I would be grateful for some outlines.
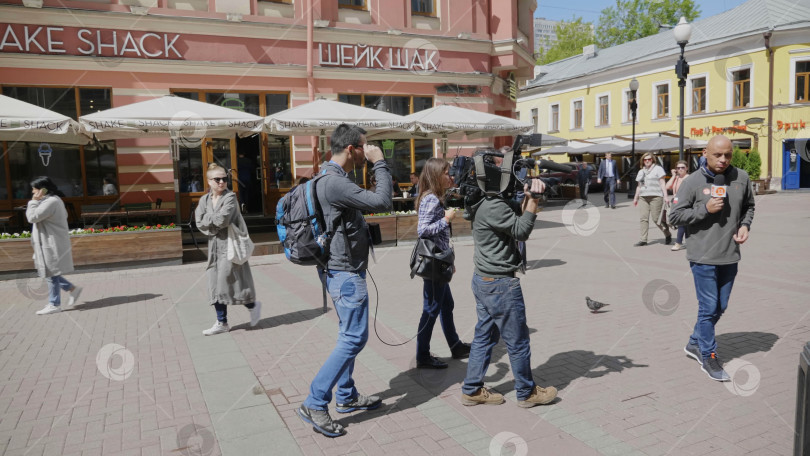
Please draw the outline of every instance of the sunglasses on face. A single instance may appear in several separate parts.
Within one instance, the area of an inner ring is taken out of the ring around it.
[[[650,158],[644,158],[643,161],[652,161],[652,159]]]
[[[212,180],[216,182],[217,183],[223,183],[227,182],[227,178],[225,177],[213,177],[209,179]]]
[[[677,169],[686,169],[686,167],[680,166],[678,166]]]

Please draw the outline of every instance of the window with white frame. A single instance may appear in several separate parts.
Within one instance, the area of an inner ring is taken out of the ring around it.
[[[434,0],[411,0],[412,6],[412,13],[418,15],[435,16],[435,9]]]
[[[367,8],[366,4],[366,0],[338,0],[338,4],[339,8],[348,8],[353,9],[366,10]]]
[[[550,119],[549,131],[559,131],[559,104],[554,104],[550,106],[550,112],[549,121]]]
[[[597,126],[605,126],[609,125],[610,121],[609,114],[609,95],[601,95],[597,97],[598,104],[597,107]]]
[[[669,86],[668,82],[663,84],[656,84],[655,89],[656,103],[655,101],[656,111],[655,118],[661,119],[669,117]]]
[[[707,78],[703,76],[701,77],[696,77],[690,80],[691,84],[691,114],[705,113],[707,108]]]
[[[794,66],[795,72],[795,94],[793,100],[797,103],[806,103],[810,102],[810,61],[797,61]]]
[[[625,88],[624,93],[624,101],[622,113],[622,117],[624,121],[629,123],[633,121],[632,106],[633,98],[633,94],[631,90]],[[637,90],[635,95],[637,101],[640,92]],[[636,106],[638,110],[638,103]]]
[[[732,102],[733,100],[732,108],[735,109],[750,107],[751,72],[750,67],[732,72],[733,86],[732,91],[733,95]]]
[[[583,126],[583,102],[582,98],[577,100],[573,100],[571,104],[571,129],[581,129]]]
[[[538,109],[536,108],[532,108],[531,111],[531,122],[535,129],[535,131],[537,131],[539,119],[538,116]]]

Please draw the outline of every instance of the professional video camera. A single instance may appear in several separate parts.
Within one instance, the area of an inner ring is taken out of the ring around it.
[[[559,184],[552,178],[529,177],[528,170],[536,166],[540,168],[563,172],[571,172],[571,167],[546,160],[538,160],[521,157],[519,152],[526,138],[520,135],[515,138],[511,151],[504,154],[492,149],[478,150],[472,157],[462,156],[456,156],[451,166],[450,175],[458,187],[453,191],[461,197],[448,199],[448,204],[453,207],[469,209],[477,204],[485,196],[498,196],[510,200],[516,192],[522,192],[525,184],[529,183],[531,179],[539,179],[543,181],[546,187],[546,193],[553,192],[552,188]],[[496,163],[496,158],[502,158],[500,165]]]

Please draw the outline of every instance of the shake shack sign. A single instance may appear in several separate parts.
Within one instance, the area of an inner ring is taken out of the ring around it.
[[[0,24],[0,52],[11,53],[90,56],[165,59],[183,59],[184,46],[180,34],[83,28],[16,24]]]

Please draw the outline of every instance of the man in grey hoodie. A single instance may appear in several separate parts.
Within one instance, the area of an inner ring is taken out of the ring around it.
[[[684,349],[686,354],[699,362],[703,371],[712,379],[718,381],[731,381],[716,353],[715,327],[722,314],[726,310],[740,259],[740,245],[747,241],[754,214],[755,203],[751,182],[745,171],[730,165],[732,154],[732,144],[728,138],[722,135],[711,138],[703,154],[707,163],[684,180],[679,189],[669,216],[670,225],[685,226],[688,239],[687,256],[693,274],[699,307],[697,321],[688,343]],[[713,194],[713,186],[717,176],[723,174],[725,185],[723,198]]]
[[[317,182],[317,193],[327,227],[337,226],[330,247],[330,256],[325,270],[319,268],[319,273],[325,275],[327,287],[339,319],[339,330],[336,346],[312,382],[308,396],[298,410],[299,416],[306,422],[312,424],[314,430],[328,437],[336,437],[346,434],[345,429],[331,418],[327,409],[332,397],[332,390],[336,387],[336,410],[340,413],[349,413],[356,410],[371,410],[380,406],[381,398],[377,396],[365,396],[358,393],[352,377],[355,359],[368,340],[368,293],[366,281],[370,236],[362,211],[380,212],[392,210],[392,177],[381,150],[375,146],[366,144],[365,131],[359,127],[340,124],[331,136],[332,159],[323,165],[323,173],[328,174]],[[377,184],[374,193],[360,188],[348,178],[348,171],[362,169],[364,160],[370,161]]]

